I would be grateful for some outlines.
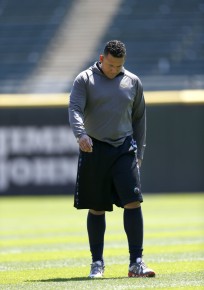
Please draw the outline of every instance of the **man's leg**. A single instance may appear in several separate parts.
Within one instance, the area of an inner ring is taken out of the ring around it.
[[[130,258],[130,264],[135,262],[137,258],[141,258],[142,257],[143,247],[143,221],[142,210],[140,204],[140,202],[134,202],[124,206],[124,228],[127,236],[129,248]]]
[[[90,249],[92,256],[92,260],[91,271],[89,277],[92,278],[99,278],[103,276],[104,270],[103,250],[104,248],[104,238],[106,226],[105,217],[105,213],[106,212],[102,211],[89,210],[87,218],[87,228],[89,240]]]
[[[92,261],[94,262],[100,260],[104,261],[103,260],[104,237],[106,227],[105,216],[105,212],[101,211],[99,211],[89,210],[87,218],[87,228],[89,240],[90,249],[92,256]]]
[[[133,203],[126,204],[124,207],[124,228],[127,235],[130,257],[130,262],[128,276],[131,277],[153,277],[155,276],[155,272],[151,269],[147,267],[144,263],[142,259],[143,245],[143,221],[142,210],[140,204],[140,202],[131,202]]]

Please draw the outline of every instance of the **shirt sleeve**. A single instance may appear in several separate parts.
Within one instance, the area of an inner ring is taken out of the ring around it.
[[[136,84],[136,94],[135,99],[133,105],[132,117],[133,137],[137,144],[137,156],[139,159],[143,159],[145,149],[146,145],[146,110],[145,101],[144,97],[142,84],[140,80],[138,78],[138,82]]]
[[[69,118],[70,127],[71,127],[76,138],[86,133],[84,125],[84,110],[86,103],[86,86],[85,81],[83,77],[83,74],[81,72],[76,78],[73,84],[73,85],[70,96],[70,100],[68,108]]]

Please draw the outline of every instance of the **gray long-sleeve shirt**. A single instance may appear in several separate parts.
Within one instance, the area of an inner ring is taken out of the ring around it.
[[[99,66],[99,63],[96,63],[88,69],[80,73],[76,78],[74,82],[70,96],[69,113],[69,117],[70,125],[75,136],[79,137],[84,134],[88,134],[89,136],[101,141],[106,142],[116,147],[122,144],[127,136],[132,135],[136,143],[138,148],[137,152],[138,158],[142,159],[144,153],[146,138],[146,116],[145,103],[141,81],[138,77],[127,70],[123,68],[121,72],[114,79],[110,79],[104,75]]]

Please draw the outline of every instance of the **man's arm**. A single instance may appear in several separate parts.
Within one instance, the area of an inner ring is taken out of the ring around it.
[[[138,82],[137,91],[135,99],[133,106],[132,119],[133,133],[133,137],[135,140],[137,144],[137,157],[140,161],[139,160],[139,164],[143,158],[146,145],[146,114],[145,101],[143,93],[143,89],[140,80]]]
[[[69,119],[70,125],[76,138],[78,143],[81,150],[85,152],[92,152],[92,142],[91,138],[87,135],[84,125],[84,110],[86,103],[86,90],[84,78],[82,76],[82,72],[75,80],[73,86],[70,96],[70,101],[68,111],[69,109]]]
[[[70,125],[76,138],[80,137],[82,134],[86,134],[85,128],[84,125],[84,110],[86,103],[86,93],[85,82],[82,76],[82,74],[79,74],[75,80],[72,88],[70,96],[70,100],[68,109],[69,115],[69,119]]]

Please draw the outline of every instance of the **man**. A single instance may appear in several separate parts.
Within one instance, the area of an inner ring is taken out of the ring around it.
[[[155,272],[147,267],[142,260],[143,244],[143,218],[140,204],[143,200],[141,191],[139,171],[144,154],[146,134],[146,125],[145,104],[142,85],[138,77],[127,70],[123,67],[126,55],[126,49],[124,44],[116,39],[107,43],[98,61],[88,69],[80,73],[75,79],[70,97],[69,114],[70,125],[77,139],[80,148],[74,205],[78,209],[89,209],[87,219],[87,228],[92,259],[90,278],[97,278],[103,276],[105,266],[103,257],[104,237],[106,224],[105,219],[105,211],[113,211],[113,204],[124,208],[124,228],[127,235],[130,257],[128,277],[155,277]]]

